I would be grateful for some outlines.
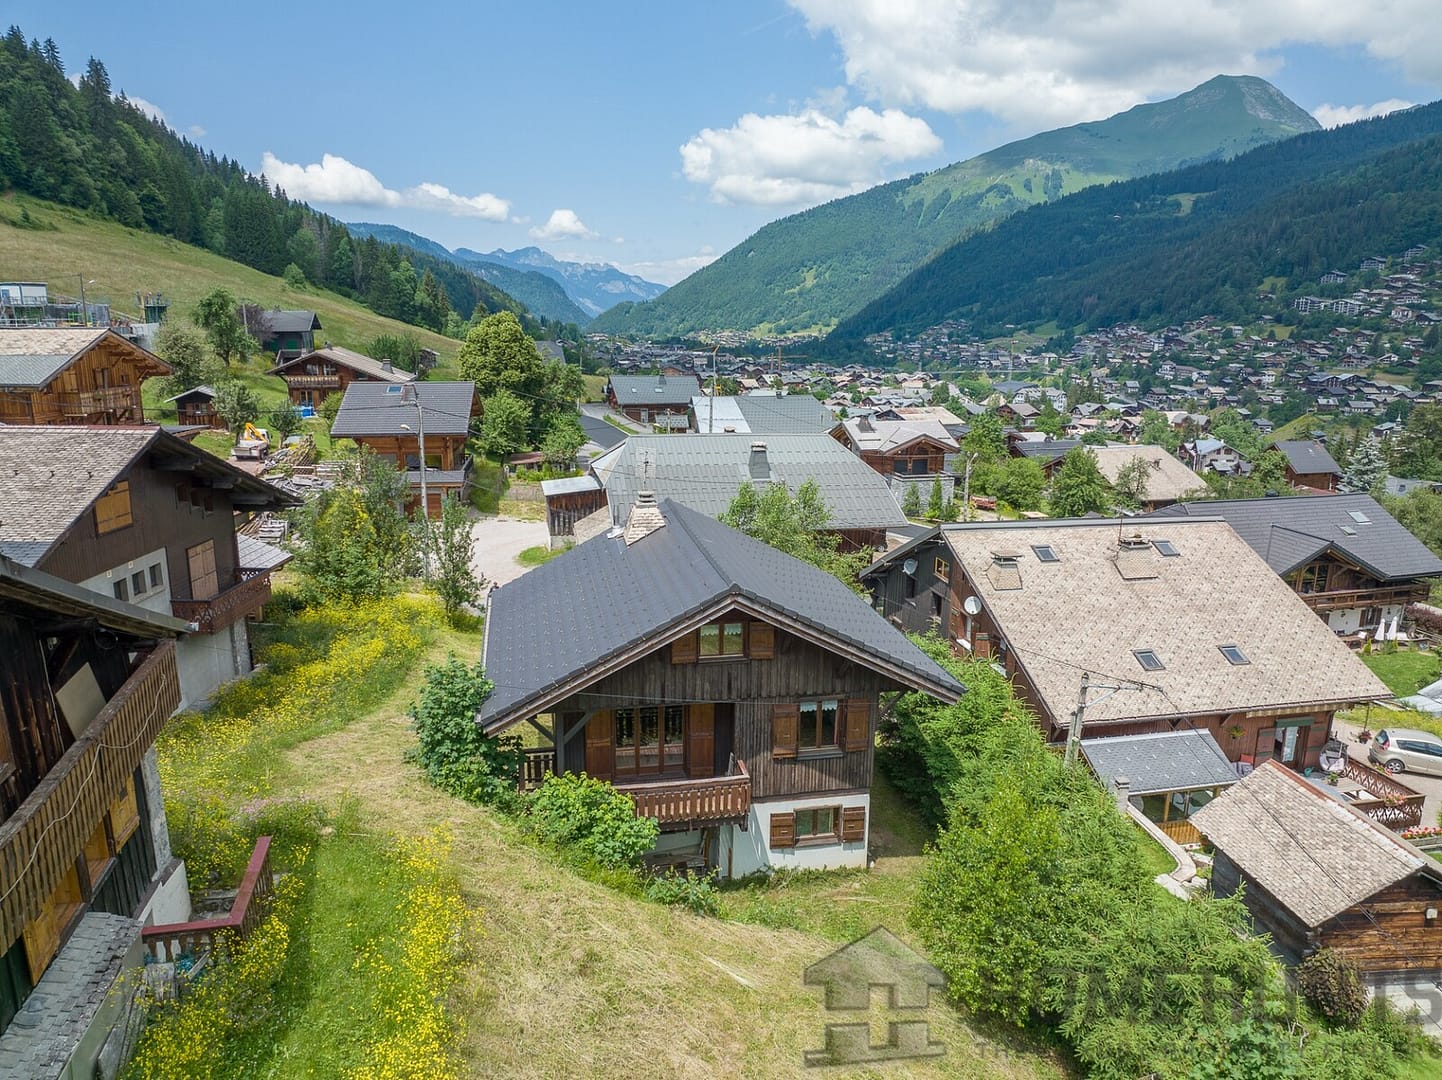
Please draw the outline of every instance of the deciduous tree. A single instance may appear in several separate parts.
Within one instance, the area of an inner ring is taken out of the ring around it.
[[[1077,517],[1108,509],[1111,502],[1111,493],[1108,483],[1099,468],[1095,454],[1083,446],[1068,452],[1055,472],[1051,494],[1051,510],[1054,517]]]
[[[482,409],[480,442],[484,453],[500,461],[528,446],[528,435],[531,413],[525,402],[508,390],[500,388],[484,399]]]

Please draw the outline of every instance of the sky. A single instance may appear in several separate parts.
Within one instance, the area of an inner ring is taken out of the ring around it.
[[[474,3],[295,2],[268,5],[151,1],[130,9],[75,0],[60,15],[38,6],[19,23],[28,37],[54,37],[72,74],[93,54],[106,64],[115,87],[209,149],[238,161],[339,220],[392,222],[456,249],[541,247],[561,258],[613,264],[654,281],[672,284],[778,217],[893,179],[958,161],[1014,139],[1176,95],[1219,73],[1262,75],[1327,126],[1442,97],[1442,25],[1435,0],[781,0]]]

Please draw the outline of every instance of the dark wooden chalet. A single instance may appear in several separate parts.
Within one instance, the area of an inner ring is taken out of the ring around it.
[[[1270,448],[1282,453],[1286,457],[1285,479],[1294,487],[1317,492],[1336,492],[1343,471],[1322,444],[1314,440],[1276,440]]]
[[[615,409],[641,424],[685,431],[689,425],[689,414],[692,398],[701,392],[699,380],[693,375],[662,374],[642,376],[612,375],[605,388],[606,401]]]
[[[0,329],[0,424],[142,424],[141,384],[147,377],[169,375],[172,369],[158,357],[106,328],[24,329]]]
[[[1198,812],[1191,821],[1215,850],[1212,884],[1218,895],[1231,896],[1244,886],[1242,901],[1287,960],[1294,963],[1322,949],[1335,950],[1366,973],[1442,969],[1442,864],[1340,799],[1273,762],[1267,762]]]
[[[887,421],[861,417],[843,421],[832,429],[832,436],[874,470],[886,476],[934,476],[945,472],[946,455],[957,453],[959,446],[955,438],[941,422],[933,420],[909,420]]]
[[[235,531],[239,516],[297,505],[297,498],[158,428],[8,427],[0,430],[0,554],[96,592],[192,623],[196,630],[177,646],[183,697],[188,704],[205,699],[220,683],[251,670],[247,617],[258,614],[270,596],[270,568],[247,566],[241,559]]]
[[[392,384],[402,384],[416,381],[415,374],[396,367],[391,361],[375,359],[355,351],[327,344],[321,349],[308,351],[280,363],[268,372],[279,376],[286,384],[291,403],[299,407],[318,407],[330,394],[343,393],[354,382],[378,382]]]
[[[177,411],[177,424],[183,426],[201,426],[223,430],[226,426],[215,409],[216,389],[207,385],[200,385],[165,400],[165,404],[174,404]]]
[[[1179,504],[1159,511],[1157,517],[1182,516],[1222,517],[1336,634],[1375,633],[1381,624],[1401,617],[1408,604],[1427,601],[1432,581],[1442,574],[1442,561],[1368,494],[1216,501]]]
[[[403,384],[353,383],[348,389],[331,431],[333,438],[348,438],[375,451],[376,455],[405,471],[414,498],[407,510],[419,505],[422,488],[422,458],[428,515],[433,518],[440,516],[443,497],[449,494],[465,502],[469,499],[473,462],[466,447],[477,406],[474,384],[468,381],[420,382]]]
[[[94,1060],[105,1034],[106,995],[131,963],[138,967],[142,924],[189,916],[184,870],[171,856],[152,744],[181,699],[174,640],[187,630],[179,620],[103,596],[0,556],[0,954],[0,1066],[8,1075],[34,1077],[97,1075]],[[100,986],[102,994],[86,998],[88,986]]]
[[[259,332],[257,336],[263,349],[276,355],[278,361],[282,362],[314,350],[314,331],[322,329],[322,324],[314,311],[273,309],[259,312]]]
[[[1066,740],[1079,699],[1086,698],[1082,738],[1176,730],[1181,725],[1207,730],[1232,762],[1254,764],[1272,758],[1296,769],[1315,768],[1337,710],[1389,696],[1387,689],[1223,521],[1149,518],[980,523],[942,526],[890,552],[865,572],[878,611],[906,631],[938,631],[957,651],[1000,663],[1053,742]],[[1126,685],[1118,692],[1085,689],[1084,683]]]
[[[648,492],[639,498],[624,527],[596,537],[490,594],[484,651],[485,673],[497,686],[478,716],[489,734],[530,722],[548,742],[527,763],[526,780],[537,783],[548,771],[581,772],[608,779],[633,797],[638,813],[657,818],[662,829],[656,860],[705,862],[731,877],[781,867],[865,866],[875,724],[895,693],[916,689],[952,702],[964,691],[954,680],[835,578],[667,499],[659,504]]]

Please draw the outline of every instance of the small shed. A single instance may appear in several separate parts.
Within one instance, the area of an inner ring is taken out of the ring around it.
[[[199,385],[165,400],[165,404],[175,404],[177,411],[177,421],[180,425],[224,428],[225,424],[220,418],[215,408],[216,390],[208,385]]]
[[[1363,971],[1438,970],[1442,962],[1442,864],[1353,807],[1313,787],[1302,777],[1269,759],[1195,815],[1193,823],[1215,850],[1212,887],[1219,896],[1231,896],[1241,889],[1243,902],[1261,928],[1272,934],[1277,950],[1293,964],[1323,948],[1339,952]]]
[[[1201,837],[1189,818],[1238,781],[1238,773],[1208,730],[1187,729],[1175,731],[1084,739],[1081,744],[1082,755],[1105,786],[1120,793],[1120,784],[1126,783],[1128,800],[1178,844],[1199,843]]]

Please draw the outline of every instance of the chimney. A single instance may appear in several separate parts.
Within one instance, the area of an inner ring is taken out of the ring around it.
[[[763,441],[752,441],[748,465],[750,478],[755,481],[764,481],[770,479],[770,467],[767,455],[767,444]]]
[[[639,491],[636,500],[628,515],[623,535],[625,543],[629,546],[665,526],[666,522],[658,506],[654,491]]]
[[[664,390],[666,383],[666,378],[664,372],[660,372],[657,377],[656,390],[658,393]]]
[[[1114,789],[1114,796],[1119,809],[1122,813],[1126,815],[1130,796],[1129,778],[1124,775],[1118,775],[1113,779]]]
[[[381,363],[382,370],[386,373],[393,373],[393,362],[389,359],[384,359]]]
[[[862,432],[872,432],[874,428],[869,416],[861,416],[858,421],[858,430]]]

